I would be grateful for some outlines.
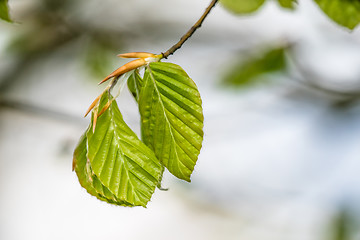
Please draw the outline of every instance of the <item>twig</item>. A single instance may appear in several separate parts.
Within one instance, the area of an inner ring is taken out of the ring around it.
[[[212,1],[208,7],[206,9],[204,13],[200,18],[189,30],[186,34],[182,36],[178,43],[177,43],[170,48],[170,49],[163,53],[162,52],[163,58],[168,58],[169,55],[171,55],[177,50],[182,47],[182,46],[193,34],[198,28],[200,28],[203,22],[207,16],[210,12],[213,7],[215,6],[218,1],[219,0],[212,0]]]

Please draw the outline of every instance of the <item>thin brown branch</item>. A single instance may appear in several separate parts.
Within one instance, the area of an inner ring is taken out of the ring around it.
[[[168,58],[168,56],[172,55],[175,51],[182,47],[182,46],[193,34],[198,28],[200,28],[205,19],[208,15],[212,9],[216,4],[219,1],[217,0],[212,0],[212,1],[208,7],[206,9],[204,13],[200,18],[189,30],[186,34],[182,36],[178,43],[177,43],[170,48],[170,49],[163,53],[162,52],[163,58]]]

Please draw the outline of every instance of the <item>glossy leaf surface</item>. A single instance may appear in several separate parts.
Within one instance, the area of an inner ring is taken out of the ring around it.
[[[94,133],[92,123],[74,153],[74,165],[81,184],[91,194],[101,199],[113,204],[130,206],[146,206],[159,182],[161,175],[162,167],[152,151],[143,143],[138,138],[132,130],[125,123],[115,101],[113,101],[109,108],[98,118]],[[106,91],[100,101],[99,109],[103,108],[109,100],[108,94]]]
[[[89,194],[95,196],[101,200],[104,200],[97,192],[95,188],[93,186],[91,178],[91,174],[89,174],[89,169],[87,163],[87,159],[86,138],[86,133],[84,133],[84,134],[81,138],[74,152],[73,159],[73,168],[75,171],[78,177],[81,186],[85,188]]]
[[[87,150],[86,143],[87,145],[86,131],[81,138],[77,147],[76,148],[74,153],[73,164],[74,169],[78,177],[80,183],[82,187],[86,189],[88,193],[96,197],[100,200],[105,201],[112,204],[126,206],[132,206],[131,204],[124,201],[120,201],[103,185],[92,171],[90,163],[87,158]]]
[[[315,1],[323,11],[326,15],[339,24],[346,27],[350,29],[353,29],[359,24],[360,20],[360,1],[356,0],[315,0]]]
[[[225,8],[234,13],[239,14],[248,14],[256,11],[257,10],[264,4],[265,0],[220,0],[220,2]]]
[[[163,165],[175,176],[186,181],[190,181],[190,176],[194,169],[202,145],[203,135],[203,116],[201,99],[196,85],[183,69],[177,65],[170,63],[155,62],[150,64],[145,72],[142,86],[139,98],[139,108],[141,116],[141,122],[142,138],[146,145],[150,146]]]

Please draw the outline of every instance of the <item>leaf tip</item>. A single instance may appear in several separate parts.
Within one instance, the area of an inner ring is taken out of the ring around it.
[[[168,191],[170,189],[168,188],[164,188],[160,186],[160,187],[157,188],[161,191]]]
[[[98,83],[98,85],[100,85],[105,82],[109,80],[109,79],[113,77],[111,73],[109,76],[108,76]]]
[[[191,183],[191,181],[190,176],[180,176],[182,177],[177,177],[180,179],[185,181],[189,183]]]
[[[105,82],[113,77],[119,77],[125,73],[126,73],[142,66],[146,65],[148,62],[143,58],[139,58],[125,64],[117,69],[100,82],[99,85]]]

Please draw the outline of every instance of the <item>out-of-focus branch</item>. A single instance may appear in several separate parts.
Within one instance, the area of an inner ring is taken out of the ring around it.
[[[74,124],[83,125],[84,121],[82,117],[77,117],[73,115],[50,109],[43,107],[37,106],[33,104],[15,100],[11,100],[3,98],[0,98],[0,110],[3,108],[11,109],[27,113],[34,114],[38,116],[44,117],[51,118],[55,120]]]

